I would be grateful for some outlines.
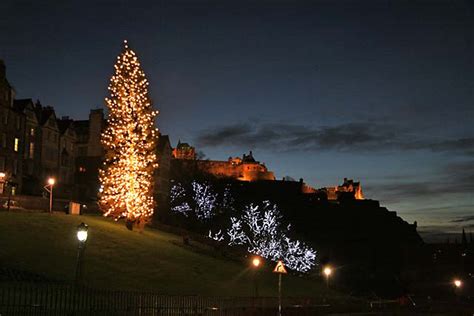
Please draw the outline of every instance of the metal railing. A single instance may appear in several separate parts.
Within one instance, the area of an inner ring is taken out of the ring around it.
[[[108,290],[101,290],[65,284],[49,284],[37,283],[33,284],[21,283],[0,284],[0,315],[4,316],[17,315],[114,315],[122,316],[137,315],[143,316],[170,315],[276,315],[278,301],[277,297],[213,297],[191,296],[175,296],[144,292],[139,292]],[[316,310],[320,312],[328,309],[329,305],[310,298],[284,298],[282,303],[286,315],[313,315]]]

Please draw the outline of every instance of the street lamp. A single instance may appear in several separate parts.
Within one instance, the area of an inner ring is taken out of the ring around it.
[[[453,283],[455,287],[456,288],[458,289],[462,287],[463,283],[460,279],[455,279],[453,282]]]
[[[262,263],[262,259],[260,257],[256,256],[252,258],[252,260],[251,264],[254,270],[254,274],[255,292],[255,296],[257,297],[259,296],[258,287],[258,277],[259,267],[260,267]]]
[[[252,265],[256,268],[258,268],[259,267],[261,263],[261,259],[258,257],[254,257],[252,260]]]
[[[53,194],[53,188],[55,184],[55,178],[51,177],[50,176],[47,180],[47,185],[43,188],[49,193],[50,199],[49,208],[49,212],[52,213]]]
[[[329,278],[332,273],[332,268],[330,266],[326,266],[323,270],[323,274],[325,275],[326,279],[326,284],[328,288],[329,286]]]
[[[87,241],[88,235],[88,225],[84,223],[81,223],[77,228],[77,238],[80,243],[84,243]]]
[[[79,243],[78,244],[78,250],[76,266],[76,275],[75,277],[76,285],[78,285],[81,279],[82,275],[82,265],[84,251],[88,236],[88,225],[84,223],[82,223],[77,227],[77,231],[76,235]]]

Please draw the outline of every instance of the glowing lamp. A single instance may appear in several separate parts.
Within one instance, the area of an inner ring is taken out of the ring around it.
[[[0,179],[4,179],[6,176],[7,175],[3,172],[0,172]]]
[[[77,238],[79,241],[79,242],[83,243],[87,240],[88,236],[88,225],[84,224],[86,223],[81,223],[77,228]]]
[[[456,288],[460,288],[462,285],[462,281],[458,279],[455,279],[453,282],[453,283]]]
[[[323,273],[327,276],[325,277],[329,277],[332,273],[332,269],[329,267],[325,267],[323,271]]]
[[[260,258],[258,257],[254,257],[252,261],[252,265],[256,268],[258,268],[260,266],[261,262]]]
[[[47,181],[50,186],[53,186],[55,183],[55,178],[50,177],[49,179],[48,177],[48,181]]]

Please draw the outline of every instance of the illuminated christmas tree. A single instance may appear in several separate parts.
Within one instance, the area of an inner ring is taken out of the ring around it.
[[[158,131],[155,127],[155,118],[158,112],[153,110],[152,104],[148,92],[148,82],[135,53],[124,40],[123,52],[116,59],[115,72],[110,81],[109,87],[110,97],[105,99],[108,110],[108,124],[102,135],[102,141],[105,151],[105,161],[100,173],[101,190],[100,195],[100,204],[105,216],[111,216],[115,218],[126,218],[128,222],[143,223],[147,221],[153,213],[154,207],[154,172],[157,166],[157,161],[155,153]]]

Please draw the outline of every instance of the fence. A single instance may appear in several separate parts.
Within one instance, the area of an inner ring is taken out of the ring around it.
[[[32,315],[36,316],[49,315],[109,315],[126,316],[137,315],[141,316],[178,315],[276,315],[277,309],[277,298],[269,297],[217,297],[177,296],[161,295],[153,293],[100,290],[66,284],[0,284],[0,316],[21,315]],[[328,311],[329,305],[319,304],[309,298],[285,298],[282,303],[285,315],[314,315],[324,311]]]

